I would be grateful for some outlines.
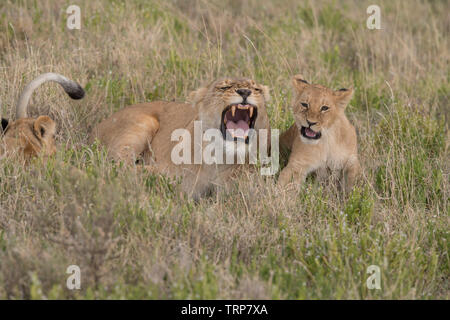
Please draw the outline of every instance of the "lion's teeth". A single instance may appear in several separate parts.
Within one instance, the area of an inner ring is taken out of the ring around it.
[[[235,115],[236,110],[236,106],[234,104],[231,109],[232,115],[233,118]]]
[[[251,119],[252,118],[253,112],[253,107],[250,107],[249,115]]]

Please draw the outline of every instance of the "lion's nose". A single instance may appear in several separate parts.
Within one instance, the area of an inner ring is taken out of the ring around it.
[[[237,89],[236,92],[240,95],[241,95],[244,100],[251,94],[251,90],[247,89]]]
[[[318,123],[316,122],[312,122],[308,120],[307,121],[307,122],[310,127],[316,124]]]

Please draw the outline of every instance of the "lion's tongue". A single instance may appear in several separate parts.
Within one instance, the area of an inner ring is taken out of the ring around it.
[[[226,128],[236,136],[244,137],[248,133],[249,127],[248,123],[246,121],[240,120],[237,123],[232,121],[228,121],[226,124]]]
[[[316,132],[315,132],[309,128],[305,128],[305,132],[308,137],[312,137],[312,138],[316,136]]]

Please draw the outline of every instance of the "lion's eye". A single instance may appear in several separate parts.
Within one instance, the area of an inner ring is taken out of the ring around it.
[[[258,88],[254,88],[255,91],[258,92],[262,92],[262,89]]]
[[[321,109],[322,112],[329,110],[329,107],[327,106],[322,106]]]
[[[303,103],[303,101],[301,104],[304,108],[308,108],[309,107],[308,103]]]
[[[231,86],[223,86],[218,88],[221,90],[227,90],[233,87]]]

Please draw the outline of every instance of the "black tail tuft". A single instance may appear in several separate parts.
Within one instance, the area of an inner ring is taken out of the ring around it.
[[[66,88],[66,93],[73,99],[77,100],[81,99],[85,96],[85,92],[83,88],[77,83],[76,82],[76,86],[71,85]]]

